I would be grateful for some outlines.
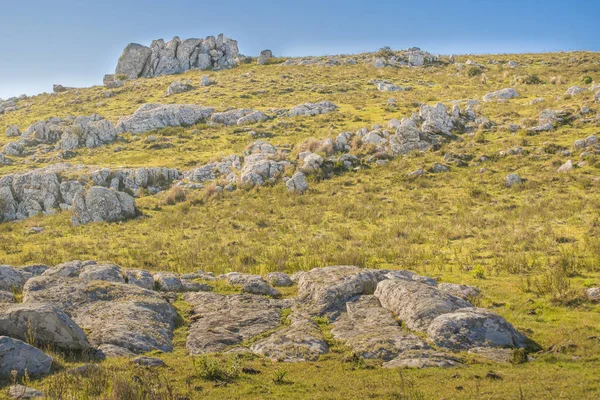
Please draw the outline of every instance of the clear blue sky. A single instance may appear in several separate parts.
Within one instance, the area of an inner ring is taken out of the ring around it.
[[[369,1],[335,0],[220,0],[174,0],[170,1],[140,0],[0,0],[0,18],[2,29],[0,36],[0,98],[21,94],[34,94],[52,90],[53,82],[71,86],[89,86],[102,83],[103,74],[113,72],[120,53],[127,43],[135,42],[147,45],[155,38],[202,37],[222,33],[239,41],[241,53],[254,56],[267,47],[279,56],[319,55],[372,51],[384,46],[400,49],[416,46],[438,54],[541,52],[565,50],[585,50],[600,51],[600,0],[373,0]]]

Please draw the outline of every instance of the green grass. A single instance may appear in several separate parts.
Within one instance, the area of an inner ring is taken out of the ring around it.
[[[313,178],[305,195],[288,194],[283,184],[208,196],[201,192],[188,192],[183,201],[168,206],[166,193],[136,200],[144,217],[123,223],[71,227],[69,212],[0,225],[0,260],[2,264],[58,263],[74,259],[108,260],[125,267],[191,272],[200,269],[217,273],[239,271],[264,274],[273,271],[292,272],[330,265],[347,264],[373,268],[409,269],[444,281],[477,285],[484,294],[478,305],[493,309],[542,346],[543,352],[534,355],[535,361],[514,366],[491,364],[465,354],[469,367],[449,370],[400,371],[346,362],[342,349],[317,362],[282,365],[254,357],[238,359],[239,367],[257,369],[256,376],[242,372],[225,383],[205,379],[185,351],[189,306],[180,300],[175,303],[182,317],[175,333],[175,352],[159,355],[169,365],[155,375],[117,359],[102,363],[103,375],[75,383],[59,374],[30,384],[45,390],[58,387],[76,391],[75,398],[82,398],[85,388],[101,388],[89,397],[115,398],[132,389],[135,375],[149,386],[169,382],[163,398],[171,398],[168,391],[192,398],[237,398],[556,399],[600,398],[600,322],[600,307],[583,300],[583,289],[600,283],[600,164],[596,155],[587,159],[588,165],[560,175],[555,170],[568,159],[579,161],[578,152],[565,158],[557,148],[571,149],[574,141],[600,132],[598,125],[573,123],[531,137],[523,130],[513,135],[500,126],[535,119],[545,108],[577,110],[587,104],[597,113],[591,92],[570,98],[562,95],[585,76],[600,81],[600,56],[591,52],[467,57],[482,65],[488,84],[481,84],[481,76],[467,77],[467,68],[458,76],[455,66],[434,66],[421,69],[376,69],[365,65],[330,67],[246,66],[210,74],[218,85],[199,88],[200,72],[127,82],[112,98],[104,98],[105,88],[97,87],[52,95],[42,95],[20,102],[20,110],[0,117],[0,130],[14,122],[24,130],[33,122],[48,117],[98,113],[116,122],[120,116],[131,114],[141,104],[150,102],[203,104],[222,110],[229,106],[269,110],[327,98],[340,106],[339,112],[312,118],[280,118],[250,127],[274,144],[297,146],[312,138],[336,137],[337,133],[408,116],[418,110],[418,103],[470,99],[506,87],[515,87],[522,96],[507,103],[482,103],[480,113],[498,124],[498,129],[481,130],[444,145],[441,150],[399,158],[380,168],[375,166],[321,180]],[[165,166],[183,169],[241,151],[253,140],[246,131],[235,128],[199,126],[152,132],[174,146],[153,151],[142,136],[124,135],[125,141],[94,149],[79,149],[70,163],[117,167]],[[406,174],[441,161],[445,153],[487,155],[491,160],[412,180]],[[15,165],[0,168],[0,175],[52,164],[53,151],[31,165],[15,157]],[[412,92],[380,93],[368,82],[375,78],[412,86]],[[164,96],[169,82],[190,78],[199,89],[174,96]],[[503,178],[513,171],[528,180],[523,186],[506,189]],[[529,151],[524,156],[497,157],[499,152],[518,145]],[[490,57],[504,64],[513,59],[520,67],[513,69],[486,63]],[[215,355],[216,370],[230,366],[229,356]],[[514,83],[515,77],[527,77],[538,76],[538,84]],[[233,294],[239,289],[221,284],[216,290]],[[33,225],[46,228],[40,235],[27,233]],[[490,369],[502,377],[501,381],[485,378]],[[531,98],[545,97],[544,103],[529,105]],[[393,109],[386,102],[391,96],[399,102]],[[0,135],[0,147],[14,139]],[[61,360],[64,369],[79,363]],[[554,76],[561,76],[562,84],[549,83]],[[294,289],[284,290],[284,296],[294,296]]]

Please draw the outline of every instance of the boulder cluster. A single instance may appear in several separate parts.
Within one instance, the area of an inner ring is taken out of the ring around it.
[[[289,276],[281,271],[264,276],[234,273],[218,276],[202,271],[180,275],[168,272],[151,273],[145,270],[125,269],[111,263],[72,261],[52,267],[38,265],[21,268],[0,265],[0,378],[7,378],[12,371],[38,376],[51,372],[52,357],[28,343],[33,334],[37,346],[47,346],[64,352],[83,353],[99,359],[113,356],[128,357],[152,351],[169,352],[173,350],[173,332],[176,316],[171,293],[184,292],[183,300],[190,305],[195,315],[187,333],[186,344],[189,354],[201,354],[215,352],[250,352],[278,361],[294,362],[313,361],[329,351],[329,345],[316,321],[316,317],[330,321],[332,335],[360,358],[381,360],[385,367],[449,367],[462,364],[458,351],[471,351],[495,357],[510,355],[510,349],[526,348],[530,341],[502,317],[488,310],[473,306],[471,300],[480,294],[477,288],[455,284],[439,284],[433,279],[417,275],[409,271],[365,269],[349,266],[319,268]],[[239,294],[215,294],[210,283],[220,279],[239,289]],[[297,297],[283,299],[275,286],[292,286],[297,284]],[[23,303],[15,303],[11,290],[23,291]],[[291,314],[282,322],[283,309],[291,309]],[[249,339],[255,339],[250,347],[240,346]],[[153,360],[135,359],[140,363]]]
[[[239,60],[239,51],[237,42],[220,34],[217,38],[209,36],[204,39],[198,39],[194,38],[181,40],[178,36],[167,42],[162,39],[154,40],[149,47],[133,43],[126,46],[117,63],[115,75],[123,75],[130,79],[146,78],[164,75],[181,73],[191,69],[206,70],[220,70],[230,68],[238,64]],[[104,81],[112,82],[116,80],[114,76],[107,76]]]

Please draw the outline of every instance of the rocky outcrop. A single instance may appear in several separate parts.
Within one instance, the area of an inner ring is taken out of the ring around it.
[[[118,133],[127,132],[137,134],[149,131],[170,127],[190,126],[206,120],[212,115],[214,109],[195,105],[184,105],[174,104],[170,105],[152,104],[146,104],[139,107],[133,115],[126,117],[122,117],[117,124],[116,129]]]
[[[32,377],[37,377],[45,375],[49,373],[52,366],[53,359],[42,351],[22,341],[5,336],[0,336],[0,379],[8,381],[12,376],[12,372],[16,371],[18,377],[22,377],[25,373]]]
[[[137,211],[134,198],[130,195],[126,193],[113,190],[98,186],[93,186],[87,192],[81,191],[74,197],[73,204],[73,224],[80,225],[95,222],[115,222],[133,218],[137,215]]]
[[[218,113],[214,113],[211,117],[211,122],[228,126],[237,125],[245,125],[252,124],[264,121],[268,119],[267,115],[260,111],[256,111],[252,109],[241,109],[239,110],[232,110],[224,112]]]
[[[313,116],[322,114],[326,114],[337,110],[338,106],[329,101],[321,101],[316,103],[307,103],[295,106],[289,110],[289,116],[295,117],[296,116]]]
[[[20,291],[23,287],[27,280],[31,278],[33,274],[27,272],[7,265],[0,265],[0,291],[7,292]]]
[[[200,354],[220,351],[278,327],[280,322],[281,308],[265,297],[252,295],[237,295],[227,296],[211,293],[196,293],[184,295],[184,299],[194,307],[194,314],[198,316],[189,328],[186,346],[190,354]]]
[[[116,74],[122,74],[127,76],[131,79],[152,77],[156,76],[181,73],[191,69],[208,70],[218,70],[230,68],[238,64],[239,60],[239,51],[237,42],[220,34],[217,38],[210,36],[204,39],[188,39],[182,40],[176,36],[170,41],[166,42],[162,39],[154,40],[149,47],[133,43],[127,45],[120,57],[116,67]]]

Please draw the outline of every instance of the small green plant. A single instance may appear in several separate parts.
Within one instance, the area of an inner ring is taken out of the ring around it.
[[[528,356],[526,350],[521,348],[517,348],[512,351],[510,362],[515,365],[522,364],[526,363],[528,360]]]
[[[475,77],[480,75],[483,73],[482,69],[476,66],[471,66],[467,71],[467,75],[470,77]]]
[[[592,77],[588,75],[585,75],[581,77],[580,80],[581,83],[584,84],[588,85],[593,83],[593,79]]]
[[[197,374],[202,378],[209,381],[218,382],[232,382],[238,378],[241,370],[239,363],[236,359],[231,358],[225,366],[215,358],[208,356],[204,356],[197,359],[192,359],[194,368]]]
[[[277,370],[276,370],[272,378],[272,382],[277,385],[280,385],[286,383],[285,378],[287,375],[287,370],[283,369],[279,369]]]
[[[476,279],[482,279],[482,280],[486,278],[484,268],[481,266],[477,266],[471,270],[471,276]]]

